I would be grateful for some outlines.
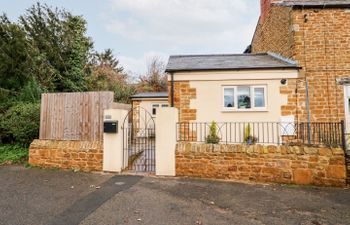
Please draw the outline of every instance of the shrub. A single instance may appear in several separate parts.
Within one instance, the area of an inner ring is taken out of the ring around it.
[[[4,115],[3,113],[0,124],[0,128],[2,131],[2,142],[15,142],[27,146],[30,144],[33,139],[37,138],[39,134],[40,116],[40,103],[19,103],[8,109]]]
[[[23,147],[19,145],[0,145],[0,165],[5,164],[19,163],[24,161],[28,159],[28,149]]]
[[[211,144],[218,144],[220,141],[220,139],[218,135],[217,134],[217,126],[216,122],[213,121],[210,126],[210,129],[209,134],[206,138],[206,143]]]

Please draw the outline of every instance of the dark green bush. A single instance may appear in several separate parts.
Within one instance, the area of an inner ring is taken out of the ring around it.
[[[0,123],[0,127],[1,143],[18,143],[27,146],[31,143],[33,139],[38,138],[39,133],[40,117],[40,103],[17,103],[17,104],[8,109],[2,116],[1,114]]]

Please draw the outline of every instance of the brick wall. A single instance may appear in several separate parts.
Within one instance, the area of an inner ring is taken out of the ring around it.
[[[257,27],[253,38],[252,45],[252,51],[255,53],[264,53],[269,51],[278,53],[288,58],[292,57],[294,52],[293,49],[293,41],[292,31],[290,25],[291,9],[287,7],[273,6],[270,11],[265,20],[264,23],[259,23]]]
[[[299,121],[306,121],[307,117],[306,100],[305,80],[308,80],[311,121],[315,122],[330,121],[338,121],[344,119],[344,110],[343,87],[336,84],[336,78],[346,77],[350,77],[350,47],[350,11],[345,9],[293,9],[289,7],[276,6],[272,6],[264,23],[258,24],[252,43],[252,53],[272,51],[295,60],[304,68],[301,72],[301,78],[295,83],[291,83],[281,91],[290,91],[288,104],[282,108],[282,115],[288,115],[293,113]]]
[[[291,184],[330,186],[345,186],[346,182],[346,171],[344,153],[342,149],[336,148],[316,148],[296,146],[289,146],[235,145],[212,145],[196,143],[178,143],[176,149],[176,176],[189,176],[194,177],[256,181],[261,182],[271,182]]]
[[[44,140],[34,140],[31,144],[29,150],[29,164],[34,166],[38,166],[46,168],[76,169],[83,171],[102,171],[103,161],[103,146],[102,142],[98,141],[66,141]]]
[[[305,10],[293,10],[292,19],[295,28],[294,37],[294,43],[295,47],[294,54],[294,59],[298,61],[303,68],[307,80],[309,84],[309,95],[311,119],[314,121],[338,121],[344,118],[344,113],[343,86],[336,84],[336,78],[345,77],[350,77],[350,20],[350,13],[343,9],[331,9],[315,10],[311,9]],[[301,115],[307,115],[305,107],[301,107]],[[300,99],[306,95],[304,91],[300,93]]]

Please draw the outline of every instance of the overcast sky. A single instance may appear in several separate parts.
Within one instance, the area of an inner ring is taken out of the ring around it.
[[[47,0],[40,2],[57,7],[62,7],[77,15],[81,15],[88,21],[88,35],[93,38],[95,49],[100,51],[107,48],[111,48],[120,60],[125,69],[139,75],[146,70],[146,61],[155,55],[161,57],[166,61],[171,54],[201,54],[224,53],[242,53],[251,40],[259,15],[259,0]],[[2,0],[0,9],[4,12],[13,20],[17,20],[18,16],[24,13],[26,9],[36,2],[35,0]]]

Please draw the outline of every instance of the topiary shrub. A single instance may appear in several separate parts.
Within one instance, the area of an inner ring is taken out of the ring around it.
[[[6,137],[1,137],[2,139],[6,139],[6,142],[13,142],[21,144],[27,146],[31,143],[33,139],[38,138],[39,134],[40,118],[40,103],[18,103],[10,108],[2,115],[0,124],[1,134]]]
[[[210,126],[209,134],[206,138],[206,143],[209,144],[218,144],[220,141],[220,139],[218,135],[217,134],[217,126],[216,122],[213,121]]]

